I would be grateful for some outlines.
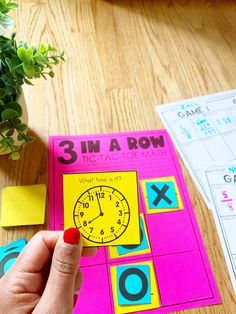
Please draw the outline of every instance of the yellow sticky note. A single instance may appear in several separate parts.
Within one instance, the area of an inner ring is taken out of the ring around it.
[[[119,247],[117,246],[110,246],[109,249],[109,255],[111,259],[118,258],[120,258],[130,256],[135,256],[144,254],[149,253],[151,252],[150,247],[149,239],[147,231],[145,219],[143,214],[140,214],[141,224],[140,223],[141,237],[141,242],[139,245],[133,246],[133,245],[128,248],[123,248],[123,250],[122,254],[119,254]]]
[[[85,246],[102,246],[117,245],[140,244],[139,212],[138,193],[137,175],[136,171],[121,171],[119,172],[98,172],[90,173],[68,174],[63,174],[64,210],[64,227],[68,228],[73,226],[79,229],[83,237]]]
[[[157,284],[154,267],[152,261],[143,261],[143,262],[121,265],[124,266],[133,266],[135,269],[135,265],[148,265],[150,270],[150,280],[147,281],[150,282],[151,298],[151,303],[147,304],[135,304],[119,305],[118,302],[118,294],[119,284],[117,281],[117,266],[111,266],[110,268],[112,283],[112,287],[114,304],[115,314],[119,314],[130,313],[139,312],[152,309],[159,308],[160,306],[159,294],[157,286]]]
[[[146,209],[148,214],[165,212],[169,212],[178,210],[182,210],[184,209],[182,200],[178,187],[176,180],[174,176],[169,176],[171,177],[166,177],[156,178],[141,180],[141,186],[144,198]],[[148,197],[146,186],[147,181],[148,182],[172,182],[174,187],[176,200],[177,200],[177,206],[172,208],[167,206],[165,207],[159,208],[153,209],[155,208],[149,208]]]
[[[31,225],[44,224],[45,216],[46,194],[46,185],[40,184],[39,185],[17,186],[13,186],[5,187],[2,192],[2,198],[1,221],[1,227],[19,226],[26,225]]]

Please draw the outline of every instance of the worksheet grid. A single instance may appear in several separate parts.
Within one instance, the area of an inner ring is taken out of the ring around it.
[[[235,197],[232,201],[235,202],[236,198],[236,185],[235,183],[231,183],[231,184],[227,183],[227,185],[220,185],[218,184],[212,185],[212,190],[214,191],[214,195],[216,199],[213,199],[215,206],[216,213],[218,217],[219,224],[223,234],[224,234],[227,247],[231,261],[234,274],[235,278],[236,276],[236,246],[232,247],[232,245],[228,238],[228,237],[232,239],[232,234],[228,235],[228,233],[230,229],[235,230],[236,224],[236,215],[235,211],[232,213],[225,214],[220,208],[220,201],[219,199],[216,201],[219,188],[223,191],[228,190],[229,186],[233,189]],[[224,223],[228,223],[226,222],[232,222],[234,226],[234,227],[229,228],[229,226],[225,227]]]
[[[161,112],[165,125],[169,126],[173,138],[182,156],[188,164],[195,177],[196,183],[199,187],[204,198],[207,203],[210,202],[207,193],[206,195],[205,177],[200,170],[204,162],[210,163],[212,162],[231,161],[236,159],[236,141],[234,140],[236,136],[236,111],[235,106],[229,106],[223,110],[214,108],[214,102],[205,105],[205,112],[208,112],[195,117],[191,117],[182,121],[178,118],[172,118],[177,116],[178,109],[171,109]],[[170,116],[172,119],[168,120]]]
[[[225,146],[220,148],[223,149],[230,150],[231,154],[228,159],[236,158],[236,153],[231,150],[229,143],[227,140],[227,136],[236,135],[236,109],[232,107],[225,111],[219,109],[209,113],[200,115],[196,117],[188,118],[189,119],[182,122],[178,119],[170,121],[169,123],[174,137],[182,144],[187,146],[191,143],[200,142],[208,152],[209,156],[214,159],[216,156],[210,151],[209,146],[209,139],[217,137],[217,141],[221,141]],[[178,127],[176,131],[176,123]],[[174,113],[177,110],[173,110]],[[169,114],[169,111],[166,113]],[[162,114],[165,115],[165,113]]]

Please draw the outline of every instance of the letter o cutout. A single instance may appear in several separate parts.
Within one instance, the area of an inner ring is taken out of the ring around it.
[[[5,275],[4,270],[5,264],[10,260],[14,258],[18,258],[17,257],[19,254],[19,252],[13,252],[9,254],[4,257],[0,262],[0,278],[3,277],[4,273]]]
[[[137,301],[141,299],[146,295],[148,288],[148,281],[144,273],[144,272],[137,268],[128,268],[122,273],[119,279],[119,288],[120,292],[123,296],[125,298],[130,301]],[[128,292],[125,286],[125,282],[128,276],[133,275],[133,274],[138,275],[142,282],[142,287],[141,291],[135,294],[132,294]]]

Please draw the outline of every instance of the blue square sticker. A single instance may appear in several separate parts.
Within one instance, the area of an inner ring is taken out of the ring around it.
[[[178,202],[174,184],[172,181],[158,181],[154,182],[145,182],[147,194],[148,202],[148,206],[150,209],[167,208],[177,208],[178,206]]]
[[[150,273],[150,269],[149,265],[141,265],[117,266],[117,281],[118,303],[120,305],[130,305],[151,304],[151,290]]]

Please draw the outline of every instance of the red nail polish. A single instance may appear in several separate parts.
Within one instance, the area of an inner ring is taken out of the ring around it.
[[[79,244],[80,238],[80,233],[78,229],[74,228],[70,228],[65,230],[63,236],[64,242],[69,243],[67,244],[77,245]]]
[[[75,307],[78,297],[78,295],[76,293],[74,296],[74,306],[72,307]]]

